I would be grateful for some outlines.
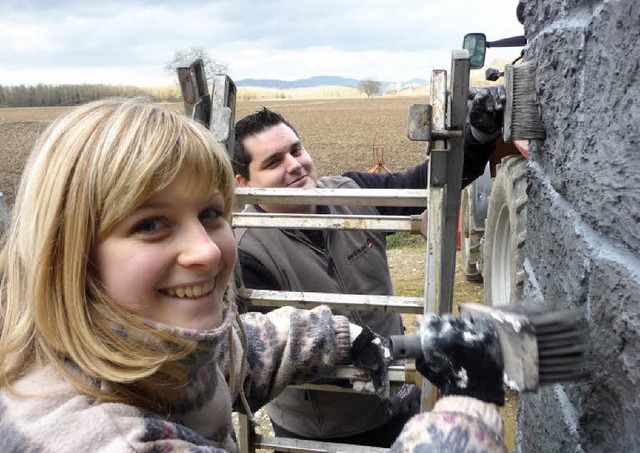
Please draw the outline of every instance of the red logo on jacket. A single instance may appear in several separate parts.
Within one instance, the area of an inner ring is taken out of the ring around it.
[[[351,263],[355,262],[367,253],[368,253],[369,249],[373,248],[374,244],[370,238],[367,238],[366,243],[356,249],[347,256],[347,260]]]

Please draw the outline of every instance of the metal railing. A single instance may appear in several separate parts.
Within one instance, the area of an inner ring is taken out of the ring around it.
[[[356,229],[386,231],[406,231],[426,237],[424,294],[422,298],[396,296],[352,295],[323,293],[272,291],[241,288],[239,295],[252,306],[275,307],[288,305],[304,308],[325,304],[336,310],[397,312],[411,314],[452,312],[453,290],[463,152],[463,128],[466,115],[469,80],[469,58],[466,50],[452,52],[451,80],[447,87],[447,72],[442,70],[433,71],[429,104],[410,106],[408,138],[426,142],[426,158],[429,162],[429,183],[426,189],[236,189],[237,204],[296,204],[394,206],[425,206],[425,212],[419,216],[353,216],[234,213],[232,227],[316,229]],[[178,69],[186,112],[213,129],[232,157],[235,104],[235,84],[227,77],[216,79],[212,96],[208,93],[201,61]],[[258,448],[294,452],[381,452],[385,449],[324,442],[281,438],[256,434],[247,417],[239,413],[239,440],[242,452],[251,452]],[[422,407],[429,410],[435,402],[436,395],[429,383],[418,374],[411,362],[390,367],[390,381],[422,384]],[[369,380],[364,372],[353,367],[338,367],[331,376],[347,380]],[[299,387],[338,391],[349,391],[343,387],[298,383],[291,384]]]

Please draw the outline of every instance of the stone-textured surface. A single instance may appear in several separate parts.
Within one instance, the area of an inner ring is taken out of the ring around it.
[[[593,377],[585,383],[552,386],[522,398],[519,414],[517,451],[640,451],[640,204],[640,38],[640,3],[636,0],[528,0],[525,10],[525,29],[529,42],[524,59],[537,61],[536,88],[547,139],[531,146],[531,160],[528,171],[529,185],[528,227],[525,295],[554,308],[581,307],[590,321]]]
[[[531,15],[527,20],[527,33],[532,43],[526,55],[537,62],[537,89],[548,139],[538,156],[538,161],[547,171],[556,190],[573,205],[583,219],[598,231],[627,245],[631,251],[640,249],[640,175],[640,97],[640,2],[633,0],[567,2],[556,0],[544,0],[527,10]]]

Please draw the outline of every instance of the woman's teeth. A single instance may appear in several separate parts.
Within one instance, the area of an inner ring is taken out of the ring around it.
[[[216,282],[212,281],[203,285],[184,287],[180,287],[168,288],[163,291],[170,296],[182,298],[196,298],[209,293],[213,288]]]

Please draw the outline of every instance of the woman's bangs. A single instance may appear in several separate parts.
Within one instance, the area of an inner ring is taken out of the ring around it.
[[[191,145],[186,146],[182,154],[183,158],[180,168],[192,175],[188,180],[186,189],[188,193],[198,197],[207,198],[212,198],[217,192],[221,193],[225,201],[225,215],[230,214],[232,206],[232,201],[234,186],[233,174],[229,163],[220,159],[228,160],[223,148],[215,143],[192,141],[187,142]]]

